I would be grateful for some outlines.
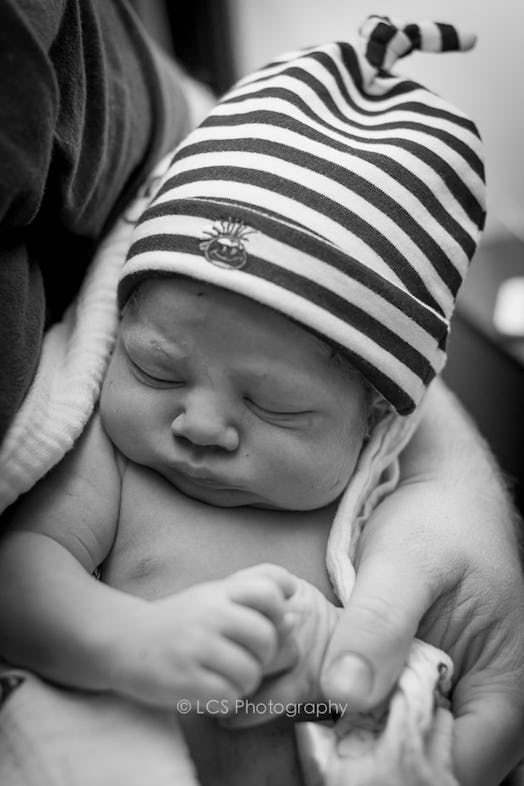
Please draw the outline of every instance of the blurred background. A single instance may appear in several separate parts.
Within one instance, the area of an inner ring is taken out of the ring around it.
[[[484,238],[458,302],[444,378],[464,403],[495,452],[515,492],[520,511],[524,512],[524,107],[522,82],[524,77],[524,49],[521,38],[524,27],[524,3],[520,0],[505,0],[482,4],[472,0],[391,0],[384,6],[370,4],[368,0],[172,0],[133,0],[133,4],[148,29],[164,49],[182,62],[190,73],[211,87],[219,97],[235,80],[287,50],[331,40],[356,39],[358,27],[370,12],[410,21],[445,21],[478,35],[478,44],[472,52],[437,55],[415,53],[397,64],[396,71],[407,74],[458,106],[475,119],[485,143],[488,190],[488,221]]]

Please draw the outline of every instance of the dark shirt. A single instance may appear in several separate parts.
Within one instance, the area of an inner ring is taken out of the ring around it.
[[[0,441],[25,395],[38,365],[43,331],[60,317],[77,290],[100,239],[129,202],[142,179],[159,157],[173,147],[188,130],[186,106],[180,83],[180,71],[148,38],[126,0],[0,0],[0,339]]]

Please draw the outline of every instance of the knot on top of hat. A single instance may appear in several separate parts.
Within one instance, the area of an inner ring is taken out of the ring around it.
[[[385,17],[373,15],[368,17],[361,27],[359,33],[366,40],[365,55],[370,64],[378,70],[389,71],[397,59],[405,56],[415,49],[432,52],[451,51],[465,51],[474,47],[477,38],[474,34],[461,31],[449,24],[435,22],[413,23],[407,24]]]

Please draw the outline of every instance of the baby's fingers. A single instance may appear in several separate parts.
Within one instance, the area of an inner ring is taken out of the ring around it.
[[[229,580],[259,578],[268,579],[278,586],[285,598],[291,597],[297,589],[298,581],[297,577],[281,566],[270,563],[263,563],[245,568],[235,572],[229,578]]]
[[[294,664],[298,656],[298,650],[293,642],[288,642],[285,648],[285,653],[281,652],[283,641],[290,638],[280,633],[277,626],[257,609],[237,605],[222,626],[222,632],[231,641],[243,647],[253,656],[265,671],[275,669],[274,664],[278,663],[279,668],[288,667]]]
[[[209,674],[213,674],[222,681],[222,686],[219,692],[206,697],[212,699],[226,699],[229,703],[254,691],[258,688],[262,678],[262,668],[258,657],[243,647],[230,640],[225,639],[216,642],[202,654],[201,663],[203,670]],[[234,707],[230,706],[228,710],[233,711]]]
[[[206,675],[206,680],[199,680],[207,695],[203,696],[200,691],[200,684],[195,693],[207,700],[221,700],[224,712],[236,712],[238,700],[257,691],[260,687],[263,676],[263,665],[260,654],[265,648],[266,658],[271,667],[274,662],[268,643],[273,641],[273,635],[266,637],[263,630],[258,631],[261,635],[257,637],[256,626],[249,621],[250,634],[247,635],[241,629],[237,637],[242,640],[238,643],[231,637],[219,639],[211,643],[202,654],[200,661],[200,667],[202,674]],[[291,666],[296,663],[296,649],[287,648],[287,659]],[[209,693],[210,679],[214,678],[217,685],[216,693]],[[270,623],[260,618],[269,629],[275,631]],[[245,613],[255,615],[255,611]],[[251,646],[253,650],[248,649],[247,644]],[[243,621],[239,620],[241,627]]]
[[[289,572],[277,565],[264,564],[238,571],[227,579],[229,598],[241,606],[246,606],[257,611],[266,617],[280,630],[285,628],[285,614],[287,609],[286,600],[294,594],[297,586],[297,579]]]

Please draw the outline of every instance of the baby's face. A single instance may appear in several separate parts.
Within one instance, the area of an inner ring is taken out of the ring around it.
[[[367,418],[366,394],[358,376],[332,355],[331,349],[304,329],[274,311],[234,293],[186,278],[147,280],[124,312],[118,339],[102,391],[101,412],[106,431],[122,453],[135,462],[159,472],[183,493],[209,504],[227,507],[244,505],[305,511],[325,506],[340,496],[353,472],[360,451]]]

